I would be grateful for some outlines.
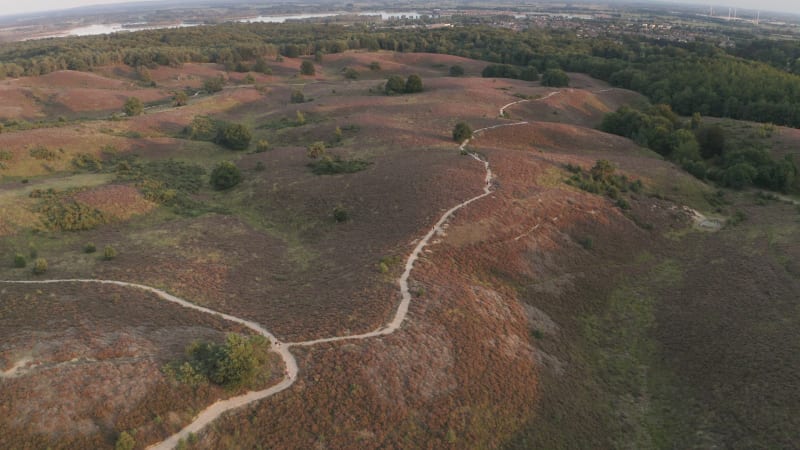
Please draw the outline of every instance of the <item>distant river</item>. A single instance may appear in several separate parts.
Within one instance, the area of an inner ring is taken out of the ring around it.
[[[180,23],[172,25],[149,25],[146,23],[132,23],[126,24],[116,23],[114,24],[96,24],[75,28],[61,33],[38,37],[42,38],[72,36],[80,36],[99,35],[127,31],[136,31],[156,29],[175,28],[179,28],[196,26],[199,24],[184,23]],[[375,16],[380,15],[383,20],[403,18],[416,19],[420,18],[420,14],[414,11],[404,12],[370,11],[353,13],[343,12],[317,13],[290,15],[270,15],[241,19],[237,22],[254,23],[258,22],[267,23],[283,23],[289,20],[299,20],[311,18],[331,17],[352,14],[364,16]]]

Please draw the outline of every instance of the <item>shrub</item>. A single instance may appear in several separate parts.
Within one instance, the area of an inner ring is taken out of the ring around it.
[[[229,161],[221,162],[211,171],[210,182],[213,188],[217,190],[223,190],[228,189],[240,183],[242,179],[241,173],[236,165]]]
[[[567,75],[563,70],[559,69],[547,69],[543,74],[541,78],[541,83],[543,86],[558,87],[565,87],[569,85],[569,79]]]
[[[34,264],[32,270],[33,273],[38,275],[46,272],[48,268],[48,264],[45,258],[39,258],[35,259]]]
[[[346,209],[340,205],[339,205],[334,208],[333,212],[333,216],[335,221],[340,223],[345,222],[349,219],[349,215]]]
[[[103,168],[101,160],[97,156],[87,153],[79,153],[72,159],[72,164],[75,168],[87,170],[91,172],[100,172]]]
[[[296,113],[296,124],[297,126],[301,126],[305,124],[306,122],[306,120],[304,114],[300,111],[298,110]]]
[[[103,253],[103,259],[106,260],[110,260],[114,259],[117,255],[117,251],[114,247],[110,245],[106,245],[104,248]]]
[[[123,430],[120,434],[115,444],[114,450],[133,450],[136,445],[134,438],[130,434]]]
[[[269,143],[266,139],[262,139],[257,142],[256,147],[256,152],[258,153],[262,153],[268,151],[270,148]]]
[[[188,96],[186,92],[181,90],[180,91],[176,91],[173,96],[173,106],[179,107],[180,106],[185,106],[188,102]]]
[[[6,150],[0,150],[0,161],[9,161],[13,159],[13,155],[10,151]]]
[[[29,155],[35,159],[39,160],[52,161],[58,159],[58,154],[55,152],[42,145],[36,145],[29,149]]]
[[[307,156],[312,159],[316,159],[322,157],[326,152],[326,147],[324,142],[320,141],[316,141],[307,147]]]
[[[401,76],[393,75],[388,78],[386,83],[384,87],[384,92],[388,95],[392,95],[401,94],[405,92],[405,83]]]
[[[210,78],[204,81],[203,86],[204,90],[209,93],[215,93],[223,90],[225,82],[225,78],[221,75],[217,77]]]
[[[360,76],[359,72],[352,68],[346,68],[344,71],[344,75],[345,79],[352,80],[357,80]]]
[[[468,139],[472,137],[473,133],[472,129],[467,123],[462,121],[456,124],[453,130],[453,138],[456,142],[461,143]]]
[[[252,138],[252,134],[250,130],[247,126],[240,124],[227,124],[219,128],[216,139],[217,143],[234,150],[242,150],[248,147]]]
[[[300,71],[303,76],[304,75],[311,76],[315,75],[315,67],[314,65],[311,61],[305,60],[301,62]]]
[[[17,253],[14,257],[14,267],[17,268],[22,268],[26,267],[27,263],[27,261],[24,255]]]
[[[136,97],[129,97],[126,101],[124,105],[124,113],[128,116],[137,116],[142,114],[144,110],[144,106],[141,100]]]
[[[370,164],[369,162],[358,159],[344,160],[337,156],[334,159],[326,155],[308,165],[312,168],[312,172],[317,175],[328,175],[344,173],[354,173],[366,169]]]
[[[96,252],[96,247],[94,243],[87,243],[84,247],[84,251],[85,253],[90,254]]]
[[[343,137],[343,133],[340,127],[337,126],[335,130],[334,131],[334,141],[337,142],[337,143],[342,141]]]
[[[189,126],[184,130],[186,135],[191,139],[196,140],[204,140],[209,141],[214,139],[218,132],[217,127],[213,120],[206,116],[195,116]]]
[[[266,170],[266,166],[265,165],[262,161],[258,161],[254,167],[254,170],[257,171],[264,171]]]
[[[408,77],[405,84],[404,91],[406,93],[418,93],[423,91],[423,85],[420,75],[413,74]]]
[[[450,67],[449,71],[449,75],[453,77],[460,77],[464,75],[465,71],[463,67],[459,65],[454,65]]]
[[[379,62],[375,61],[374,61],[369,64],[369,69],[372,71],[377,71],[381,70],[381,66]]]
[[[189,360],[176,367],[166,368],[180,381],[189,384],[196,385],[207,380],[227,388],[234,388],[252,383],[259,375],[259,369],[263,367],[268,359],[269,341],[262,336],[245,337],[232,333],[227,335],[225,344],[219,344],[195,342],[187,348],[187,355]],[[261,374],[263,379],[269,374]]]
[[[290,99],[291,103],[303,103],[305,102],[305,98],[303,92],[297,89],[294,89],[291,94],[291,95]]]
[[[584,249],[589,250],[593,249],[594,243],[593,238],[588,236],[584,237],[578,238],[578,242]]]

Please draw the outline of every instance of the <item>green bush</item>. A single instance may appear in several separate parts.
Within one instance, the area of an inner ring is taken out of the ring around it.
[[[305,101],[305,97],[302,91],[297,89],[293,89],[291,94],[290,101],[292,103],[304,103]]]
[[[388,95],[392,95],[401,94],[405,92],[405,83],[402,77],[397,75],[393,75],[388,78],[386,83],[384,87],[384,92]]]
[[[45,258],[39,258],[35,259],[34,264],[32,270],[33,273],[38,275],[43,274],[47,271],[48,267],[48,264]]]
[[[77,169],[87,170],[91,172],[99,172],[103,169],[103,165],[101,160],[97,156],[87,153],[79,153],[73,158],[71,162],[73,166]]]
[[[84,247],[84,252],[88,254],[95,253],[96,251],[96,247],[94,243],[87,243]]]
[[[452,77],[459,77],[464,76],[465,72],[464,68],[462,66],[458,65],[454,65],[450,67],[449,71],[449,75]]]
[[[473,133],[472,129],[467,123],[462,121],[457,123],[454,128],[452,134],[453,138],[456,142],[461,143],[468,139],[472,137]]]
[[[203,86],[204,90],[209,93],[215,93],[223,90],[225,82],[224,76],[220,75],[221,76],[211,78],[204,81]]]
[[[127,116],[137,116],[142,114],[144,110],[144,106],[141,100],[136,97],[129,97],[126,101],[124,105],[124,111]]]
[[[310,144],[307,148],[307,157],[313,159],[317,159],[323,157],[326,153],[326,144],[322,141],[317,141]]]
[[[196,341],[187,348],[188,361],[167,367],[166,371],[179,381],[191,385],[196,385],[207,381],[229,388],[236,388],[242,386],[248,386],[258,379],[265,379],[269,374],[260,371],[267,363],[270,344],[268,340],[259,335],[247,337],[231,333],[226,336],[225,344],[201,343]]]
[[[369,69],[372,71],[377,71],[381,70],[381,66],[379,62],[375,61],[374,61],[369,64]]]
[[[174,92],[173,99],[173,106],[177,107],[181,106],[185,106],[188,102],[188,96],[186,92],[182,90],[181,90]]]
[[[114,450],[133,450],[136,445],[134,438],[127,432],[123,430],[120,434],[115,444]]]
[[[311,61],[305,60],[301,62],[300,71],[302,75],[311,76],[315,75],[315,67],[314,65]]]
[[[262,153],[268,151],[270,148],[269,143],[266,139],[262,139],[257,142],[256,147],[256,152],[258,153]]]
[[[117,255],[117,251],[114,247],[110,245],[106,245],[104,248],[103,253],[103,259],[106,260],[110,260],[114,259]]]
[[[241,172],[236,165],[229,161],[223,161],[216,165],[214,169],[211,171],[210,182],[213,188],[217,190],[224,190],[235,186],[241,182],[242,178]]]
[[[344,73],[344,75],[345,79],[352,80],[357,80],[360,76],[359,72],[352,68],[345,68]]]
[[[216,140],[217,143],[233,150],[242,150],[248,147],[252,138],[252,134],[250,130],[247,126],[239,124],[226,124],[219,128]]]
[[[36,145],[29,149],[29,155],[33,158],[39,160],[52,161],[58,159],[59,157],[57,153],[53,151],[42,145]]]
[[[345,222],[349,220],[349,214],[346,209],[345,210],[343,206],[339,205],[334,208],[333,212],[333,216],[335,221],[340,223]]]
[[[327,155],[309,164],[312,169],[312,172],[317,175],[327,175],[345,173],[354,173],[366,169],[370,164],[369,162],[358,159],[344,160],[337,156],[332,158]]]
[[[17,253],[14,257],[14,267],[17,268],[22,268],[26,267],[27,263],[27,261],[24,255]]]
[[[420,76],[415,74],[411,74],[407,79],[404,88],[404,93],[418,93],[423,91],[423,85],[422,80]]]

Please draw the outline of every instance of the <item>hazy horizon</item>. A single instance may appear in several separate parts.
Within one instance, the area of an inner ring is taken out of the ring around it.
[[[6,5],[0,12],[0,17],[10,15],[30,13],[39,13],[51,11],[58,11],[77,7],[142,2],[157,2],[161,0],[27,0],[29,1]],[[765,0],[761,1],[749,0],[665,0],[671,3],[681,3],[708,6],[713,5],[719,9],[720,14],[727,14],[726,7],[756,10],[786,12],[800,14],[800,4],[794,0]],[[639,1],[647,4],[648,0],[639,0]]]

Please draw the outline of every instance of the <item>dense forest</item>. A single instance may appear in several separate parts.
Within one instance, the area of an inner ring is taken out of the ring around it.
[[[61,69],[88,70],[100,65],[122,63],[132,66],[179,65],[186,62],[214,62],[236,71],[258,70],[258,59],[279,54],[290,57],[341,52],[351,49],[444,53],[518,66],[521,71],[556,69],[586,73],[617,86],[641,92],[655,103],[668,104],[677,114],[688,115],[698,112],[704,115],[768,122],[800,127],[800,76],[794,74],[800,49],[797,43],[750,40],[731,53],[705,42],[678,44],[627,36],[612,36],[594,39],[580,39],[572,31],[534,29],[522,32],[479,26],[431,30],[371,30],[365,27],[289,24],[228,24],[222,25],[19,42],[0,47],[0,76],[38,75]]]

